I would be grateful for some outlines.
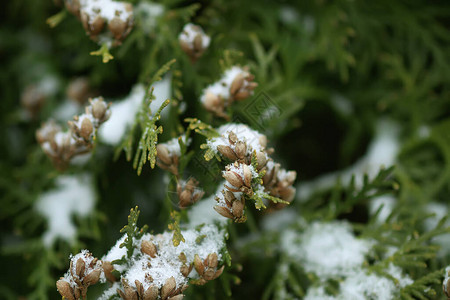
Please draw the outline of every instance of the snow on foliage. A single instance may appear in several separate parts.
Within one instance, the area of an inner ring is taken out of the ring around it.
[[[288,229],[282,236],[282,247],[292,259],[296,260],[304,267],[306,271],[314,273],[324,280],[338,276],[343,276],[351,274],[363,264],[365,257],[370,251],[372,243],[366,240],[356,238],[352,232],[350,225],[345,222],[319,223],[317,222],[311,224],[303,233],[299,234]]]
[[[145,89],[143,85],[139,84],[133,87],[129,95],[121,101],[115,102],[112,104],[111,109],[112,114],[109,120],[100,128],[100,137],[103,142],[112,145],[117,145],[122,139],[126,132],[127,128],[131,127],[135,119],[136,115],[145,96]],[[152,85],[154,89],[153,94],[156,98],[151,102],[150,107],[153,114],[159,109],[163,102],[171,97],[171,80],[170,76],[166,76],[163,80],[156,82]],[[163,110],[162,114],[163,118],[166,110]]]
[[[92,179],[90,175],[86,174],[59,176],[56,180],[55,188],[40,195],[35,205],[36,210],[47,219],[48,227],[43,237],[43,241],[47,247],[50,247],[57,238],[61,238],[69,242],[73,242],[76,235],[76,227],[72,220],[73,215],[84,217],[90,214],[94,207],[95,201],[95,192],[92,183]]]

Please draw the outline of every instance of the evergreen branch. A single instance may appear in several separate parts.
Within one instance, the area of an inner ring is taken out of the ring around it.
[[[103,63],[107,63],[111,60],[115,58],[110,54],[108,45],[105,42],[100,48],[99,50],[90,52],[90,55],[95,56],[100,56],[102,57],[102,61]]]
[[[185,242],[185,240],[182,234],[181,233],[180,223],[181,215],[180,213],[176,211],[172,211],[170,214],[171,218],[173,222],[169,224],[168,225],[168,229],[172,231],[173,231],[173,235],[172,242],[174,246],[178,246],[181,242]]]
[[[58,13],[50,17],[46,20],[46,23],[52,28],[56,27],[57,26],[64,20],[67,15],[67,10],[63,10]]]
[[[360,189],[356,185],[355,178],[353,175],[348,187],[344,190],[338,183],[332,191],[332,195],[330,201],[330,205],[326,206],[327,214],[326,219],[330,220],[334,219],[341,214],[351,212],[353,208],[356,204],[360,204],[368,202],[369,199],[391,192],[396,183],[392,179],[391,177],[394,167],[390,167],[385,169],[381,169],[375,177],[370,181],[368,174],[364,174],[362,187]],[[318,212],[318,215],[323,214],[323,212]]]
[[[437,292],[429,285],[437,285],[441,284],[441,280],[442,274],[444,270],[442,269],[427,274],[421,278],[417,279],[410,285],[406,286],[401,289],[400,294],[402,299],[415,299],[414,297],[421,299],[428,299],[435,296]]]
[[[132,156],[134,137],[138,127],[138,124],[142,133],[135,151],[133,163],[133,168],[137,170],[138,175],[142,174],[142,169],[148,160],[152,169],[155,168],[157,151],[156,146],[158,142],[158,135],[162,134],[163,130],[163,126],[157,126],[156,123],[160,120],[162,111],[165,108],[169,105],[170,101],[169,99],[165,100],[155,113],[151,112],[150,104],[156,98],[153,94],[154,89],[151,85],[154,81],[161,80],[162,76],[168,71],[175,60],[171,60],[160,68],[150,80],[149,87],[146,89],[144,98],[141,106],[137,114],[135,122],[116,150],[114,156],[116,160],[122,151],[125,151],[127,161],[131,160]]]
[[[162,76],[169,71],[171,67],[176,61],[176,59],[172,59],[163,65],[153,76],[150,80],[150,84],[155,82],[158,81],[162,80]]]
[[[210,125],[203,122],[196,118],[187,118],[183,121],[189,123],[188,127],[190,130],[194,130],[195,132],[200,134],[204,136],[208,139],[214,138],[216,137],[220,137],[220,134]]]
[[[123,243],[119,245],[120,248],[127,247],[127,257],[130,258],[133,254],[134,249],[135,247],[134,242],[136,239],[140,239],[147,230],[149,226],[145,225],[141,228],[137,227],[137,223],[139,216],[140,212],[137,206],[134,209],[132,208],[128,217],[128,224],[123,227],[119,232],[128,234]]]

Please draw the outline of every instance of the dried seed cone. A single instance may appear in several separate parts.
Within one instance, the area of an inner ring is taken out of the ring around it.
[[[96,100],[98,101],[92,101],[94,100],[90,99],[92,107],[92,114],[94,118],[99,120],[102,122],[106,121],[107,118],[109,118],[108,109],[110,105],[104,102],[102,97],[100,97]]]
[[[174,277],[169,277],[171,278],[168,278],[163,286],[162,285],[161,292],[161,298],[164,300],[169,298],[175,290],[176,288],[176,282]]]
[[[259,171],[266,166],[267,162],[267,160],[266,155],[262,152],[258,152],[257,154],[256,152],[257,169]]]
[[[194,258],[194,266],[196,270],[200,277],[200,279],[193,281],[195,284],[202,285],[208,281],[213,280],[220,276],[223,272],[224,266],[217,270],[218,261],[218,257],[216,253],[210,253],[203,262],[197,254],[196,254]]]
[[[80,104],[84,104],[89,97],[90,91],[90,87],[88,79],[84,78],[85,77],[80,77],[71,81],[66,89],[66,94],[68,98],[75,101]]]
[[[225,171],[223,176],[232,186],[237,188],[238,189],[244,185],[244,183],[240,175],[233,171]]]
[[[166,146],[162,144],[158,144],[156,147],[157,151],[157,156],[164,164],[171,165],[172,163],[172,159]]]
[[[108,26],[108,28],[111,32],[116,40],[121,40],[125,34],[128,26],[127,23],[118,17],[114,17],[113,19],[109,21]]]
[[[180,267],[180,271],[183,276],[188,277],[188,276],[190,273],[193,267],[193,265],[191,265],[187,266],[185,263],[184,265]]]
[[[96,36],[101,33],[101,32],[105,26],[105,21],[101,16],[97,15],[92,22],[89,23],[88,28],[89,28],[88,31],[90,35],[95,36]]]
[[[61,276],[61,279],[56,282],[57,289],[58,291],[64,299],[71,300],[75,300],[72,287],[71,287],[69,282],[65,281]]]
[[[194,267],[198,274],[201,276],[203,275],[205,266],[204,265],[202,261],[198,255],[199,254],[195,254],[194,259]]]
[[[88,118],[84,118],[81,124],[80,132],[79,132],[81,137],[85,140],[89,140],[90,139],[92,134],[93,134],[94,127],[92,123]]]
[[[143,299],[146,300],[155,300],[157,299],[159,294],[159,290],[157,286],[156,285],[152,285],[144,292]]]
[[[245,186],[250,188],[251,186],[252,173],[249,166],[245,164],[243,164],[243,168],[244,182]]]
[[[203,197],[204,193],[204,191],[197,189],[197,187],[199,183],[196,179],[192,177],[183,185],[179,183],[177,185],[177,192],[179,200],[178,204],[180,208],[185,208],[195,203]]]
[[[37,87],[33,85],[31,85],[26,88],[22,94],[20,100],[22,107],[29,113],[31,117],[35,117],[39,112],[44,104],[46,100],[46,95]]]
[[[79,258],[76,263],[76,276],[80,277],[78,278],[83,278],[85,270],[85,263],[83,259],[81,258]]]
[[[242,72],[236,75],[231,84],[229,89],[232,100],[236,100],[238,101],[243,100],[247,98],[253,94],[253,90],[259,85],[255,82],[253,82],[254,76],[248,72],[246,68]]]
[[[111,262],[107,261],[103,261],[102,263],[102,267],[106,278],[108,281],[113,282],[117,281],[116,277],[113,274],[114,268]]]
[[[85,277],[83,281],[83,283],[87,286],[96,284],[99,281],[101,273],[101,269],[95,269],[87,275]]]
[[[242,87],[244,83],[245,78],[243,73],[239,73],[232,82],[231,86],[230,87],[230,93],[233,95],[237,93]]]
[[[214,210],[220,214],[221,215],[225,217],[230,219],[234,219],[234,216],[228,208],[221,206],[216,205],[215,207],[214,205]]]
[[[237,141],[235,147],[235,151],[237,158],[243,160],[245,156],[247,151],[247,146],[244,142],[240,141]]]
[[[66,7],[69,12],[78,17],[80,16],[80,5],[79,0],[65,0],[64,2]]]
[[[156,245],[152,242],[144,240],[141,244],[141,252],[146,254],[153,258],[155,258],[157,254],[157,249]]]
[[[222,99],[217,95],[209,91],[207,91],[205,95],[204,103],[203,103],[206,110],[217,113],[224,113],[224,103]]]
[[[235,161],[239,158],[237,156],[235,152],[228,146],[222,145],[218,145],[217,148],[218,151],[225,157],[230,160]]]
[[[178,166],[179,158],[178,156],[174,154],[170,154],[168,149],[166,145],[162,144],[158,144],[156,147],[157,151],[157,165],[161,168],[165,170],[167,170],[177,176],[178,176]]]

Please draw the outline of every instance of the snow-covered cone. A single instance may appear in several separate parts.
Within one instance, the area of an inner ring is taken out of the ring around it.
[[[58,169],[62,170],[66,168],[73,156],[87,153],[93,148],[94,138],[99,126],[109,119],[111,112],[109,108],[110,104],[105,103],[102,97],[90,99],[90,105],[85,108],[85,113],[78,116],[74,116],[73,121],[68,121],[69,131],[62,132],[61,127],[52,121],[45,123],[36,131],[36,138],[44,152],[51,158],[54,164]]]
[[[89,98],[91,94],[91,88],[89,82],[89,80],[85,77],[79,77],[70,81],[66,89],[66,94],[69,99],[81,105],[83,105]]]
[[[224,266],[218,269],[218,257],[216,253],[211,253],[202,261],[198,255],[195,255],[194,262],[194,267],[198,274],[199,274],[200,278],[196,280],[192,280],[193,284],[204,285],[209,281],[213,280],[217,278],[223,273]]]
[[[44,104],[46,100],[46,95],[38,86],[34,85],[28,85],[22,93],[20,99],[21,105],[28,113],[31,117],[35,117],[39,112],[41,108]]]
[[[179,199],[179,203],[178,204],[180,208],[185,208],[197,202],[204,195],[204,191],[203,191],[197,187],[199,183],[196,179],[192,177],[188,181],[184,182],[179,182],[177,185],[177,194]]]
[[[228,115],[225,113],[225,109],[233,103],[233,101],[240,101],[246,99],[253,94],[253,90],[257,87],[257,83],[253,81],[255,77],[247,70],[249,69],[244,67],[234,66],[225,71],[221,79],[217,82],[210,85],[204,90],[200,100],[204,104],[205,109],[213,113],[217,116],[228,119]]]
[[[87,290],[90,285],[96,284],[99,280],[104,281],[102,262],[96,258],[87,250],[83,250],[79,253],[71,258],[69,271],[57,281],[56,285],[59,292],[63,298],[76,300],[74,299],[86,298]]]
[[[181,49],[190,57],[193,62],[194,62],[203,55],[204,52],[208,47],[210,43],[210,37],[206,35],[201,27],[197,25],[191,24],[193,23],[189,23],[184,26],[183,30],[178,37]]]
[[[133,7],[130,3],[126,2],[107,0],[65,0],[65,5],[67,10],[79,18],[87,34],[92,40],[96,41],[103,40],[101,41],[109,40],[113,46],[121,44],[123,40],[130,32],[134,24],[133,11]]]
[[[221,215],[225,217],[233,220],[234,222],[241,223],[245,222],[247,219],[244,213],[245,207],[245,198],[239,193],[233,193],[228,190],[222,190],[220,194],[216,196],[215,200],[217,201],[217,205],[214,206],[214,210]]]

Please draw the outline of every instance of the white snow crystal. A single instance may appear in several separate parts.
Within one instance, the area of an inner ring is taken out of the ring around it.
[[[88,174],[80,174],[78,175],[71,175],[59,176],[56,180],[56,187],[39,196],[35,206],[36,210],[46,218],[48,223],[48,228],[43,237],[44,243],[48,248],[52,245],[55,239],[59,237],[69,242],[73,242],[76,235],[76,228],[72,220],[73,215],[84,217],[90,214],[94,207],[95,201],[95,192],[92,183],[92,177]]]
[[[115,1],[111,0],[80,0],[81,10],[87,13],[93,20],[95,16],[99,15],[108,21],[112,20],[116,16],[120,18],[121,20],[126,21],[128,17],[132,14],[132,11],[127,11],[126,6],[126,2]]]
[[[314,222],[300,235],[292,230],[287,230],[282,236],[282,248],[291,257],[299,262],[304,267],[307,272],[312,272],[318,275],[321,279],[325,280],[332,277],[343,276],[353,273],[356,269],[360,268],[371,248],[371,242],[361,239],[356,238],[352,232],[349,224],[345,222],[322,223]]]
[[[361,270],[348,277],[340,286],[340,294],[338,298],[339,299],[364,300],[369,299],[386,300],[392,300],[396,290],[397,290],[392,280],[388,279],[388,278],[376,276],[375,274],[367,274],[365,271]]]
[[[101,126],[99,130],[100,139],[104,142],[111,145],[117,145],[121,140],[125,133],[126,129],[132,125],[134,121],[136,113],[137,113],[145,94],[145,90],[143,85],[137,85],[132,88],[131,93],[122,101],[113,103],[110,108],[111,110],[111,118]]]
[[[404,287],[413,283],[413,280],[407,275],[403,275],[403,272],[401,268],[391,263],[390,263],[387,270],[386,270],[388,274],[389,274],[397,280],[400,287]]]
[[[158,251],[156,257],[149,260],[147,256],[142,256],[134,261],[132,266],[127,272],[124,277],[128,280],[131,286],[135,287],[135,280],[139,280],[143,284],[145,289],[154,284],[159,287],[162,287],[167,279],[174,277],[178,287],[188,282],[187,278],[182,275],[180,271],[182,263],[178,258],[183,251],[185,255],[188,263],[193,261],[196,254],[203,260],[210,254],[215,253],[218,255],[219,262],[222,258],[220,252],[224,245],[224,232],[220,230],[214,225],[204,225],[199,230],[193,229],[182,230],[182,234],[186,242],[181,242],[178,246],[174,246],[172,242],[172,232],[167,232],[154,236],[148,234],[144,235],[137,246],[140,248],[140,243],[144,240],[149,240],[157,246]],[[152,283],[146,281],[145,278],[148,273],[153,279]],[[190,277],[195,277],[193,270]]]
[[[109,251],[107,254],[102,257],[102,260],[106,261],[111,262],[122,259],[122,257],[126,257],[127,253],[127,248],[125,247],[120,248],[120,245],[125,241],[126,235],[124,234]],[[122,272],[126,269],[126,265],[114,265],[114,268],[120,272]]]
[[[398,281],[398,286],[390,279],[373,274],[369,274],[362,270],[356,272],[347,278],[340,286],[340,294],[338,299],[346,299],[363,300],[367,299],[388,300],[394,299],[399,290],[404,287],[413,283],[413,281],[407,276],[403,276],[400,268],[391,264],[386,271]]]
[[[304,300],[332,300],[337,299],[334,297],[326,294],[324,287],[320,286],[321,287],[313,287],[309,288],[305,296]]]
[[[357,269],[346,278],[340,285],[340,293],[336,296],[331,296],[326,294],[324,289],[322,286],[309,288],[304,300],[365,300],[369,299],[386,300],[394,299],[400,289],[414,282],[407,276],[402,276],[402,270],[398,267],[390,264],[386,272],[396,279],[398,282],[397,286],[391,279],[374,274],[370,274],[366,271],[362,269]]]

